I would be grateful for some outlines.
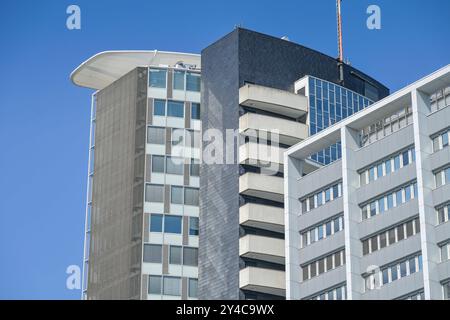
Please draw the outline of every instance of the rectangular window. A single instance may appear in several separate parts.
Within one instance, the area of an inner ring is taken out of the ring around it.
[[[186,90],[189,91],[200,92],[200,74],[188,72],[186,76]]]
[[[201,120],[200,119],[200,104],[198,103],[192,103],[191,106],[191,119]]]
[[[329,202],[331,199],[331,189],[327,189],[325,192],[325,202]]]
[[[385,232],[381,234],[380,235],[380,249],[381,249],[387,246],[387,241],[386,232]]]
[[[199,218],[197,217],[190,217],[189,220],[189,235],[196,236],[200,235],[199,234]]]
[[[161,245],[149,244],[144,244],[144,253],[143,258],[144,262],[153,263],[161,263],[162,261],[162,247]]]
[[[397,235],[398,241],[400,241],[404,239],[405,239],[404,226],[405,225],[401,225],[397,227]]]
[[[383,164],[379,164],[377,167],[377,177],[380,178],[383,176]]]
[[[385,162],[385,166],[386,174],[392,173],[390,172],[392,171],[391,164],[391,159],[390,159]]]
[[[333,223],[334,227],[334,233],[336,233],[341,230],[340,227],[340,221],[341,217],[337,217],[339,218],[335,218]]]
[[[184,196],[185,205],[199,206],[199,190],[195,188],[187,188],[186,186]]]
[[[304,266],[306,267],[302,267],[303,277],[303,281],[307,280],[308,278],[309,280],[308,273],[308,266]]]
[[[442,144],[443,148],[447,147],[449,144],[449,132],[447,132],[443,134],[442,137]]]
[[[166,159],[166,173],[168,174],[183,175],[184,164],[184,160],[183,158],[167,156]]]
[[[190,164],[190,176],[194,176],[198,177],[199,176],[200,166],[199,160],[193,159],[191,159]]]
[[[170,248],[169,263],[171,264],[180,265],[183,263],[181,262],[182,256],[182,247],[180,246],[172,246],[171,244]]]
[[[332,255],[327,257],[326,258],[326,267],[327,271],[332,270],[333,268],[333,259]]]
[[[406,261],[405,261],[401,263],[400,266],[400,276],[401,278],[406,276],[407,274],[407,270]]]
[[[182,218],[181,216],[165,215],[164,220],[164,232],[168,233],[181,234]]]
[[[177,186],[171,186],[171,203],[176,204],[183,204],[183,187]]]
[[[390,268],[391,270],[391,275],[392,281],[394,281],[398,279],[398,275],[397,266],[394,266]]]
[[[175,70],[174,72],[173,85],[173,89],[176,90],[184,90],[185,76],[185,72],[183,71]]]
[[[409,163],[409,151],[404,151],[402,154],[403,162],[403,166],[407,166]]]
[[[189,285],[188,296],[192,298],[196,298],[198,297],[197,293],[198,285],[198,281],[199,280],[190,278],[189,281]]]
[[[440,136],[436,136],[438,137],[433,138],[433,151],[436,152],[440,150],[440,143],[439,145]]]
[[[323,239],[324,235],[323,230],[323,225],[322,225],[318,227],[318,238],[319,240]]]
[[[378,237],[376,236],[371,238],[371,252],[377,251],[378,249]]]
[[[374,181],[375,179],[375,168],[373,167],[369,169],[369,182]]]
[[[416,260],[415,258],[411,258],[410,260],[409,258],[409,270],[410,274],[412,274],[416,272],[416,265],[415,260]]]
[[[145,200],[147,202],[163,202],[164,186],[162,185],[148,184],[146,185]]]
[[[326,260],[322,259],[318,261],[319,275],[325,272],[325,261]]]
[[[163,226],[163,215],[159,214],[151,214],[150,217],[150,232],[162,232]]]
[[[164,100],[155,99],[153,105],[153,114],[157,116],[165,116],[166,114],[165,110],[166,106],[166,101]]]
[[[396,193],[396,206],[398,206],[402,204],[403,202],[402,190],[398,190]]]
[[[389,283],[389,269],[384,269],[382,272],[382,277],[383,285]]]
[[[365,240],[362,242],[363,248],[363,255],[366,255],[370,253],[369,248],[369,240]]]
[[[161,276],[159,276],[149,275],[149,284],[148,293],[151,294],[156,294],[160,295],[162,291],[161,280]]]
[[[181,282],[179,277],[164,277],[163,280],[163,289],[164,295],[179,296],[181,295]]]
[[[407,186],[404,190],[405,190],[405,202],[409,201],[411,198],[411,186]]]
[[[394,162],[394,171],[396,171],[400,169],[400,157],[398,154],[396,157],[395,155]]]
[[[406,233],[407,237],[411,237],[414,234],[413,221],[409,221],[406,225]]]
[[[335,185],[332,187],[333,191],[333,199],[337,199],[339,196],[339,185]]]
[[[341,252],[338,252],[334,254],[335,262],[335,268],[336,268],[342,265],[341,262]]]
[[[393,208],[394,205],[393,200],[393,194],[389,194],[387,197],[387,202],[388,210],[392,208]]]
[[[370,216],[372,216],[372,217],[376,215],[376,202],[372,202],[371,204],[370,202]]]
[[[165,128],[159,127],[148,127],[147,134],[147,142],[150,144],[159,144],[164,145],[165,143]]]
[[[183,118],[184,116],[184,102],[174,101],[170,101],[169,99],[167,106],[167,116],[170,117],[178,117]]]
[[[388,231],[389,245],[391,245],[395,243],[396,242],[395,229],[392,229]]]
[[[151,164],[152,168],[152,172],[159,173],[164,173],[164,156],[153,155],[152,158]]]
[[[332,222],[330,221],[326,223],[326,235],[327,237],[331,235],[332,231]]]
[[[149,86],[155,88],[166,88],[166,78],[167,72],[166,70],[156,69],[150,69],[149,72]]]
[[[189,266],[197,266],[198,264],[198,249],[196,248],[184,247],[183,254],[183,264]]]
[[[385,203],[384,198],[382,198],[378,200],[378,204],[379,212],[382,213],[385,211]]]

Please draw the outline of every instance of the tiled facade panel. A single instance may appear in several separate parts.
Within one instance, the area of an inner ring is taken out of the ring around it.
[[[200,180],[200,219],[199,252],[199,299],[239,299],[239,294],[239,173],[237,164],[217,164],[207,165],[202,162]],[[201,103],[203,108],[201,116],[203,133],[208,129],[218,129],[223,132],[228,128],[235,129],[239,126],[238,97],[238,32],[233,32],[218,42],[205,49],[202,53],[202,90]],[[235,149],[235,158],[237,154]]]

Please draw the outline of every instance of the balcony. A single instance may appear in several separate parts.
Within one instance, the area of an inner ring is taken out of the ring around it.
[[[251,203],[247,203],[239,208],[239,220],[240,224],[245,226],[257,228],[280,233],[284,233],[284,209],[276,207],[258,204]]]
[[[283,178],[275,176],[266,175],[248,172],[243,175],[239,177],[239,191],[241,194],[270,200],[282,203],[284,202],[284,196],[283,192],[284,186]]]
[[[239,252],[240,256],[247,258],[255,259],[279,264],[284,264],[285,251],[283,239],[278,239],[269,237],[254,235],[247,235],[239,239]]]
[[[240,289],[253,291],[268,294],[280,296],[285,296],[285,275],[284,271],[273,270],[253,267],[248,267],[241,270],[239,277]]]
[[[239,89],[239,104],[245,106],[290,117],[295,119],[304,116],[307,112],[307,98],[304,96],[281,90],[252,84],[246,84]]]
[[[239,125],[240,133],[247,136],[267,137],[267,132],[272,132],[272,130],[277,130],[273,133],[278,133],[279,143],[289,145],[293,145],[308,137],[308,127],[306,124],[298,122],[270,116],[253,113],[247,113],[239,118]]]
[[[266,168],[275,172],[279,171],[283,172],[283,154],[286,149],[275,146],[253,142],[249,142],[244,144],[239,147],[239,163],[243,164],[247,164],[264,168]]]

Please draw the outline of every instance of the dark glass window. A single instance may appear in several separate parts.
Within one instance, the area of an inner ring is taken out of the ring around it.
[[[150,219],[150,232],[162,232],[163,226],[162,228],[163,222],[163,215],[159,214],[151,214]]]
[[[161,280],[161,276],[157,276],[151,275],[149,277],[149,284],[148,293],[151,294],[156,294],[160,295],[162,290]]]
[[[183,71],[175,70],[174,72],[173,85],[173,89],[178,90],[184,90],[185,74],[185,72]]]
[[[198,249],[196,248],[184,247],[183,252],[183,264],[189,266],[197,266],[198,264]]]
[[[169,263],[172,264],[181,265],[182,253],[182,247],[180,246],[170,246],[170,248]]]
[[[152,172],[159,173],[164,173],[164,156],[153,155],[151,160],[152,160],[151,164],[152,168]]]
[[[150,87],[159,88],[166,88],[166,76],[167,72],[166,70],[156,69],[150,69],[149,72],[149,85]]]
[[[189,235],[191,235],[195,236],[199,235],[199,219],[196,217],[190,217],[189,220]]]
[[[181,234],[182,217],[181,216],[177,216],[167,215],[164,218],[164,232],[170,233]]]
[[[186,89],[187,91],[191,91],[200,92],[200,74],[188,72],[186,78]]]
[[[153,114],[159,116],[165,116],[165,109],[166,101],[164,100],[155,99],[153,105],[153,110],[154,108]]]
[[[184,102],[176,101],[168,101],[167,108],[167,116],[172,117],[178,117],[183,118],[184,116]]]
[[[199,120],[200,118],[200,104],[198,103],[192,103],[191,106],[191,118]]]
[[[143,258],[144,262],[153,263],[161,263],[162,259],[162,245],[146,244],[144,246],[144,256]]]

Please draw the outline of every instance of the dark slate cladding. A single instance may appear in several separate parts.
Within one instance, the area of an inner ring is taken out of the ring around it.
[[[208,165],[202,164],[200,178],[200,206],[199,235],[199,284],[198,291],[200,299],[239,299],[239,294],[239,218],[238,214],[239,210],[239,166],[235,164],[227,164]],[[202,52],[202,91],[201,100],[202,106],[201,119],[203,132],[207,129],[214,128],[225,132],[225,129],[234,129],[238,127],[239,119],[238,109],[239,105],[237,92],[239,88],[238,73],[238,33],[233,32]],[[204,148],[206,143],[202,142]]]
[[[201,120],[203,130],[213,128],[221,130],[239,128],[239,104],[238,89],[247,82],[293,92],[295,81],[306,75],[310,75],[339,84],[339,72],[336,59],[305,47],[285,40],[244,29],[239,28],[210,45],[202,51],[202,94],[201,98],[202,110]],[[201,165],[200,179],[200,223],[199,246],[199,286],[198,291],[200,299],[234,299],[245,298],[245,292],[239,292],[239,165]],[[364,95],[365,91],[365,84],[361,77],[377,88],[379,97],[383,98],[389,94],[389,90],[378,82],[352,67],[344,65],[344,86]],[[209,143],[202,142],[204,147]]]
[[[334,83],[339,84],[339,72],[336,59],[316,51],[292,42],[271,36],[244,29],[238,29],[232,32],[239,34],[239,88],[247,82],[289,91],[293,92],[294,88],[294,82],[306,75],[314,76]],[[363,95],[365,94],[365,86],[364,82],[360,77],[366,79],[373,85],[378,88],[379,98],[383,98],[389,95],[389,90],[379,82],[350,66],[344,64],[344,86],[351,90]]]

